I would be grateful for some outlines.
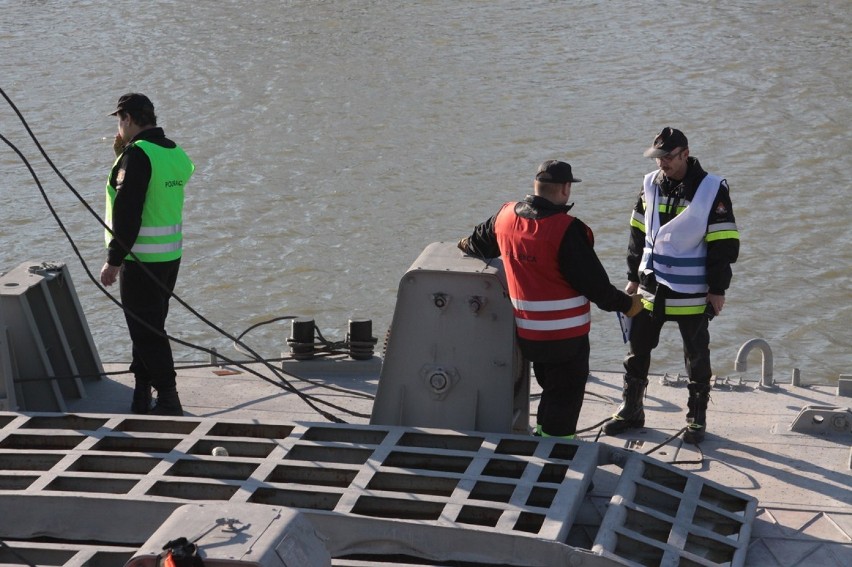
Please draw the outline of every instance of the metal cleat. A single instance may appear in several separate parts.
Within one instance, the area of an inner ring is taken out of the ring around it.
[[[823,406],[805,406],[796,417],[790,427],[791,431],[799,433],[824,435],[850,433],[852,429],[852,410],[846,408]]]

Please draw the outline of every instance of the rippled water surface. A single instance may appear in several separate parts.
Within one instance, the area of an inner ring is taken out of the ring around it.
[[[649,6],[625,2],[331,0],[151,2],[142,10],[133,2],[0,0],[0,87],[13,100],[54,163],[85,200],[100,214],[116,121],[108,116],[119,94],[136,89],[151,96],[165,131],[186,149],[197,165],[186,205],[187,244],[177,294],[206,318],[234,335],[263,320],[288,314],[314,318],[328,338],[342,338],[349,318],[371,318],[378,337],[390,326],[399,279],[428,243],[462,237],[505,201],[525,195],[538,162],[554,156],[569,160],[583,183],[574,187],[575,213],[595,230],[597,250],[615,283],[623,287],[629,215],[644,174],[654,166],[641,153],[663,125],[681,128],[704,167],[729,179],[743,246],[724,314],[711,324],[714,371],[731,375],[738,346],[752,337],[765,338],[773,348],[776,378],[785,379],[798,367],[805,381],[834,380],[852,366],[849,174],[852,154],[850,89],[852,14],[847,1],[769,3],[743,0],[697,3],[665,0]],[[67,262],[103,361],[128,360],[129,344],[121,313],[93,286],[20,158],[5,143],[0,148],[0,272],[32,259]],[[0,100],[0,133],[25,154],[92,274],[103,262],[101,230],[95,219],[49,168],[12,109]],[[614,315],[594,310],[592,368],[618,369],[624,352]],[[167,325],[174,337],[232,354],[230,342],[176,304]],[[262,355],[274,357],[286,350],[287,323],[256,328],[245,339]],[[682,372],[679,335],[674,325],[665,330],[651,371]],[[180,359],[191,360],[207,356],[178,346]],[[759,369],[759,355],[751,355],[750,369]]]

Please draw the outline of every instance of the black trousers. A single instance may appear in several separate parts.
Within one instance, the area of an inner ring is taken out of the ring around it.
[[[709,337],[709,318],[704,314],[681,316],[665,316],[644,310],[633,318],[630,339],[630,349],[624,361],[625,380],[646,380],[650,367],[652,350],[658,346],[661,330],[667,319],[676,322],[682,338],[685,368],[691,382],[709,384],[712,374],[710,360]]]
[[[132,344],[132,361],[129,370],[134,374],[137,384],[149,384],[160,392],[175,387],[175,374],[172,350],[165,331],[165,323],[168,313],[170,296],[176,284],[180,264],[179,260],[141,264],[133,261],[124,261],[120,277],[120,296],[125,309],[125,317]],[[150,277],[145,270],[151,273]]]
[[[590,345],[588,335],[567,341],[559,341],[559,348],[537,348],[545,345],[531,345],[527,342],[521,341],[522,350],[526,358],[531,359],[536,379],[542,391],[537,414],[537,422],[543,433],[552,436],[567,436],[575,434],[579,416],[582,407],[589,370]]]

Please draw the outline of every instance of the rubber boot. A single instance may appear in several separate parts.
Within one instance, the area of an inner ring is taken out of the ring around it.
[[[686,443],[696,444],[704,440],[706,429],[706,411],[710,397],[709,393],[711,389],[710,384],[690,382],[688,386],[689,393],[687,419],[688,427],[684,433],[683,438]]]
[[[157,390],[158,396],[155,404],[149,413],[152,415],[171,416],[183,416],[183,409],[175,387],[162,388]]]
[[[609,421],[605,423],[603,429],[605,434],[610,435],[616,435],[630,429],[640,428],[644,426],[645,420],[643,401],[645,390],[648,384],[648,380],[638,380],[625,377],[624,380],[623,401],[618,410]]]
[[[135,385],[131,406],[131,412],[135,414],[147,414],[151,411],[152,397],[150,384],[146,382],[137,381]]]

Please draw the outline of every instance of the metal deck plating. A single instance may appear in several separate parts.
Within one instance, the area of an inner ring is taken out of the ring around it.
[[[849,433],[826,424],[822,432],[791,430],[803,408],[835,408],[843,402],[834,388],[779,385],[772,389],[716,382],[707,438],[697,449],[673,438],[648,455],[642,455],[676,433],[683,418],[686,393],[676,380],[659,377],[649,388],[647,427],[623,438],[597,437],[597,431],[585,432],[577,442],[528,436],[370,425],[363,418],[344,424],[308,422],[314,413],[295,396],[243,372],[215,366],[182,371],[179,381],[189,417],[165,418],[98,412],[127,406],[133,378],[122,374],[89,386],[87,398],[69,401],[69,413],[0,413],[0,497],[2,533],[8,546],[56,556],[44,565],[118,565],[117,557],[129,557],[178,505],[188,502],[249,502],[300,509],[327,538],[334,565],[400,564],[416,556],[423,566],[465,561],[470,565],[676,565],[846,565],[852,556]],[[370,368],[358,363],[348,375],[343,359],[284,364],[288,371],[326,378],[312,382],[292,381],[299,389],[367,412],[371,401],[320,387],[323,383],[362,393],[375,390],[376,378],[360,373]],[[619,391],[619,375],[594,372],[580,424],[593,424],[613,411]],[[212,456],[214,447],[223,447],[229,456]],[[33,541],[32,532],[49,542]],[[109,545],[91,546],[92,539]]]

